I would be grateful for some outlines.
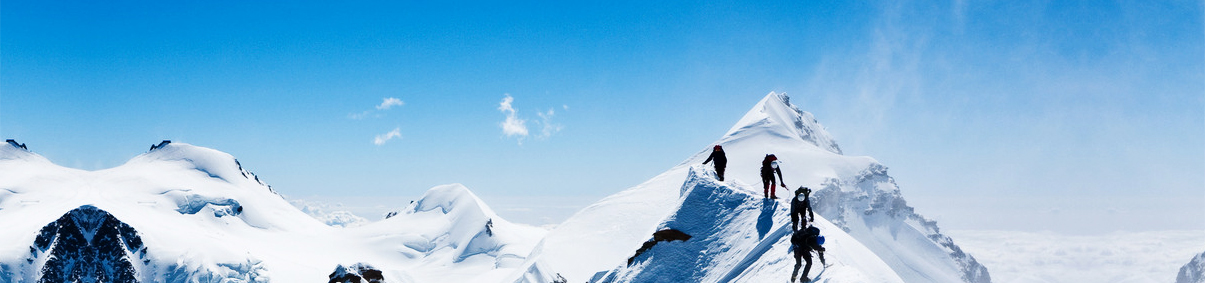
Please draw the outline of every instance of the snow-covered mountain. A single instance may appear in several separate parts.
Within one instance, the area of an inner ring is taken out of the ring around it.
[[[765,282],[780,281],[793,271],[794,261],[789,252],[791,233],[788,203],[762,198],[760,189],[740,182],[721,182],[716,179],[714,172],[702,165],[692,165],[683,188],[682,202],[667,219],[658,226],[656,230],[673,229],[691,236],[690,240],[660,242],[625,265],[603,274],[597,274],[591,281],[608,282]],[[840,232],[838,227],[818,217],[815,227],[834,233],[826,233],[827,259],[828,267],[822,267],[817,259],[808,277],[816,278],[822,271],[825,278],[841,278],[846,282],[904,282],[879,257],[848,234]]]
[[[990,282],[986,269],[938,231],[936,224],[918,215],[907,205],[885,167],[869,157],[847,157],[812,115],[793,106],[786,95],[769,93],[716,143],[724,146],[729,159],[726,181],[718,181],[710,165],[701,165],[711,146],[652,179],[586,207],[552,231],[511,223],[501,218],[467,188],[458,184],[438,186],[383,220],[369,223],[351,214],[316,221],[317,210],[296,208],[225,152],[181,143],[163,143],[117,167],[92,172],[62,167],[14,142],[0,148],[0,282],[99,282],[122,281],[163,282],[350,282],[382,280],[390,282],[761,282],[786,279],[795,263],[789,252],[789,190],[778,188],[779,200],[761,199],[759,169],[764,154],[779,156],[788,188],[807,186],[815,189],[816,224],[827,238],[827,267],[815,266],[810,276],[824,282]],[[653,242],[637,257],[635,252],[658,231],[672,229],[686,241]]]
[[[729,159],[725,183],[706,177],[710,169],[697,166],[710,154],[710,146],[671,169],[642,184],[610,196],[581,210],[548,234],[512,279],[523,282],[549,282],[562,278],[572,282],[603,280],[654,282],[683,280],[710,282],[780,280],[788,276],[794,260],[787,253],[784,234],[790,233],[785,211],[791,192],[779,188],[780,201],[761,201],[759,166],[764,154],[775,154],[782,163],[784,179],[791,189],[804,185],[816,189],[814,196],[818,225],[832,241],[829,260],[834,262],[832,273],[825,273],[824,282],[991,282],[987,270],[940,232],[934,222],[919,216],[907,205],[886,168],[872,158],[844,156],[827,131],[810,114],[793,106],[785,94],[769,93],[715,144],[723,146]],[[661,242],[636,258],[630,267],[626,261],[654,232],[669,227],[697,237],[684,242]]]
[[[330,227],[303,213],[246,170],[230,154],[181,143],[164,143],[118,167],[96,171],[87,171],[57,166],[45,158],[12,143],[0,146],[0,248],[0,282],[127,282],[132,279],[143,282],[319,282],[338,277],[379,275],[388,282],[496,282],[518,266],[545,232],[541,229],[511,223],[499,217],[466,188],[458,184],[436,187],[389,219],[353,228]]]
[[[1205,283],[1205,252],[1194,256],[1192,260],[1184,265],[1178,272],[1176,283]]]

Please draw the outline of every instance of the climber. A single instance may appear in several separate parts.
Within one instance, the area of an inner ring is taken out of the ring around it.
[[[778,175],[779,184],[784,188],[786,188],[785,181],[782,181],[782,173],[779,167],[776,156],[768,153],[762,162],[761,175],[764,190],[763,193],[765,198],[776,199],[775,192],[776,191],[775,184],[774,173]]]
[[[810,196],[811,190],[806,187],[801,187],[795,191],[795,197],[791,200],[790,212],[792,223],[792,231],[797,231],[803,227],[807,227],[809,222],[810,223],[814,222],[814,213],[810,203]],[[800,221],[801,217],[803,221]]]
[[[723,148],[719,145],[714,145],[713,151],[707,159],[702,164],[706,164],[711,161],[714,160],[713,164],[719,181],[724,181],[724,174],[726,166],[727,160]]]
[[[795,282],[795,278],[799,278],[799,282],[806,283],[810,282],[809,272],[812,265],[811,251],[817,251],[821,265],[825,265],[824,253],[826,249],[821,246],[825,238],[819,235],[819,229],[813,226],[809,226],[808,228],[795,231],[791,239],[793,255],[796,261],[790,282]],[[802,277],[797,277],[801,263],[801,257],[807,262],[804,268]]]

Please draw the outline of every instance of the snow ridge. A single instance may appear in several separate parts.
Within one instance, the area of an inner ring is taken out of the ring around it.
[[[842,154],[841,150],[832,137],[810,112],[803,111],[789,102],[790,98],[784,93],[771,92],[748,112],[726,133],[724,137],[742,137],[744,132],[768,133],[784,137],[794,138],[808,142],[815,146],[836,154]],[[722,144],[726,139],[721,139]]]
[[[817,213],[831,220],[845,231],[853,235],[881,255],[892,255],[884,258],[907,281],[928,281],[951,282],[956,281],[978,283],[991,281],[987,269],[953,243],[953,239],[941,234],[936,222],[929,220],[918,214],[904,200],[893,178],[887,174],[887,167],[875,163],[853,177],[844,179],[833,178],[824,182],[814,195],[814,208]],[[950,267],[945,260],[953,260],[959,278],[936,277],[951,272],[939,272]],[[936,259],[926,255],[935,251],[945,253],[945,257]],[[912,242],[907,245],[899,245],[898,242]]]
[[[691,166],[686,182],[682,185],[685,192],[675,213],[660,224],[658,230],[676,229],[692,236],[689,240],[658,243],[646,252],[636,257],[631,265],[621,266],[601,277],[600,282],[765,282],[786,280],[795,262],[789,251],[791,232],[788,207],[776,200],[762,199],[759,192],[744,184],[719,182],[713,173],[699,165]],[[832,224],[818,218],[816,225],[831,239],[827,245],[840,247],[828,255],[830,267],[824,268],[817,261],[810,276],[815,276],[823,269],[831,269],[825,277],[826,282],[902,282],[889,267],[838,229],[832,229]]]
[[[1183,266],[1178,273],[1176,283],[1205,283],[1205,252],[1197,255],[1188,263]]]

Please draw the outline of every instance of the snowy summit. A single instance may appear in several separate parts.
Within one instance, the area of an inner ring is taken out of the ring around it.
[[[795,187],[812,187],[817,225],[828,239],[830,267],[813,269],[823,273],[818,282],[991,282],[986,268],[939,232],[936,223],[917,214],[907,205],[885,167],[870,157],[845,157],[832,137],[810,114],[793,105],[785,94],[769,93],[714,144],[722,146],[727,154],[727,176],[723,182],[717,180],[710,166],[699,166],[711,150],[704,150],[646,182],[610,196],[579,211],[547,235],[529,258],[523,272],[511,277],[530,282],[552,282],[559,276],[571,282],[591,281],[648,282],[763,282],[789,279],[794,259],[790,256],[788,202]],[[782,163],[783,179],[789,189],[776,188],[781,200],[763,200],[758,168],[765,154],[775,154]],[[669,228],[691,233],[692,239],[682,242],[663,242],[634,258],[632,266],[625,263],[643,243],[653,238],[654,232]]]

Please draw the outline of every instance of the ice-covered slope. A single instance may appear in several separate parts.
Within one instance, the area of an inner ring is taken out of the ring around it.
[[[693,237],[686,241],[660,242],[635,258],[631,264],[620,266],[607,274],[598,276],[602,282],[765,282],[782,281],[793,269],[794,259],[789,251],[791,230],[787,204],[763,198],[759,189],[739,182],[720,182],[715,179],[714,173],[700,165],[693,165],[682,188],[684,196],[673,214],[658,226],[657,230],[675,229]],[[840,229],[819,216],[815,224],[826,238],[828,267],[823,267],[817,259],[808,277],[815,278],[823,272],[824,282],[904,282],[872,252]]]
[[[391,219],[355,228],[336,228],[325,225],[298,210],[247,171],[230,154],[186,144],[170,143],[135,157],[122,166],[98,171],[87,171],[61,167],[36,154],[11,145],[0,145],[0,221],[5,227],[0,230],[0,282],[58,281],[65,278],[126,278],[127,274],[143,282],[322,282],[340,266],[376,266],[388,282],[496,281],[521,261],[545,231],[501,220],[464,186],[450,185],[434,188],[412,206]],[[95,260],[65,261],[64,257]]]
[[[819,213],[875,254],[906,282],[990,282],[987,271],[970,256],[964,253],[947,237],[939,233],[935,224],[914,213],[906,204],[884,167],[872,158],[844,156],[827,131],[808,113],[797,109],[784,94],[770,93],[756,105],[716,143],[724,147],[729,161],[726,179],[732,182],[761,186],[758,169],[765,154],[775,154],[782,163],[784,179],[789,188],[805,186],[817,189],[815,202]],[[687,179],[690,166],[702,162],[710,152],[710,145],[699,145],[703,150],[671,169],[642,184],[607,197],[577,213],[548,234],[525,264],[522,273],[511,278],[537,282],[551,280],[559,275],[571,282],[588,281],[596,272],[608,270],[624,262],[681,204],[681,188]],[[788,190],[779,189],[779,196],[790,196]]]
[[[1193,257],[1193,259],[1182,267],[1181,268],[1178,273],[1176,283],[1205,283],[1205,252],[1204,252]]]

